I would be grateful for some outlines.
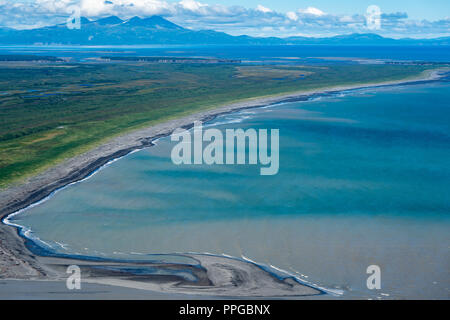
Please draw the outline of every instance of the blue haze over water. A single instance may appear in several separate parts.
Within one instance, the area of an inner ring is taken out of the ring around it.
[[[174,144],[168,138],[159,139],[156,146],[133,153],[107,166],[88,179],[61,190],[48,200],[13,217],[11,221],[32,230],[29,236],[48,249],[61,253],[122,258],[151,259],[143,254],[186,252],[205,252],[249,258],[259,263],[282,269],[306,281],[330,288],[343,289],[345,297],[449,298],[450,195],[450,85],[446,81],[425,84],[350,91],[302,102],[287,103],[220,116],[206,125],[224,130],[228,128],[278,128],[280,132],[280,170],[276,176],[259,176],[259,166],[241,165],[173,165],[169,155]],[[380,265],[382,272],[382,290],[371,291],[366,288],[366,267],[372,264]]]
[[[163,46],[34,46],[0,46],[1,54],[27,54],[48,55],[60,57],[71,57],[82,61],[88,58],[107,56],[166,56],[189,57],[209,57],[229,59],[240,59],[244,62],[289,63],[324,63],[323,57],[363,58],[369,59],[404,60],[446,62],[450,62],[450,46],[444,46],[339,46],[317,45],[287,45],[281,46],[276,45],[272,46]]]

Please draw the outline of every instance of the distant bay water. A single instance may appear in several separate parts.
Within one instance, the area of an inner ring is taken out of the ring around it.
[[[323,64],[328,62],[335,64],[336,60],[331,61],[323,58],[334,58],[339,57],[343,58],[366,59],[403,60],[421,61],[450,62],[450,46],[350,46],[310,45],[235,46],[166,46],[150,45],[148,46],[0,46],[0,54],[32,54],[74,58],[80,61],[90,61],[84,59],[106,56],[165,56],[188,57],[210,57],[228,59],[240,59],[245,63],[255,63],[294,64],[298,63],[305,64]],[[338,63],[355,63],[348,60],[343,60]]]
[[[259,166],[243,165],[174,165],[169,155],[174,144],[169,138],[158,139],[156,146],[133,153],[108,165],[88,179],[61,190],[48,200],[11,218],[11,222],[24,226],[28,236],[45,249],[59,253],[130,259],[146,259],[146,254],[163,254],[179,252],[202,252],[248,258],[256,262],[293,274],[304,280],[324,287],[344,290],[344,297],[371,298],[449,298],[450,236],[450,83],[444,82],[351,91],[305,101],[282,104],[220,116],[206,125],[223,130],[227,128],[280,129],[280,170],[276,176],[259,176]],[[377,264],[382,270],[382,289],[372,291],[366,288],[366,267]]]

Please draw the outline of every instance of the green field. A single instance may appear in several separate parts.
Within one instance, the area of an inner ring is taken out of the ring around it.
[[[159,64],[138,62],[98,64],[94,63],[76,64],[60,64],[16,63],[0,63],[0,187],[4,187],[27,176],[34,174],[66,158],[87,150],[113,136],[164,120],[243,99],[335,85],[375,82],[400,79],[417,75],[425,70],[427,66],[403,65],[358,65],[308,66],[250,66],[230,64]]]

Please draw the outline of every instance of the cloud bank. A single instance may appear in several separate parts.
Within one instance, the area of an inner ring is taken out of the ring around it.
[[[30,0],[9,1],[0,0],[0,26],[16,28],[34,28],[64,22],[69,15],[68,7],[75,5],[80,7],[82,15],[90,19],[94,19],[112,15],[125,19],[135,16],[145,17],[155,15],[160,15],[182,26],[196,30],[203,29],[210,29],[226,32],[233,35],[272,36],[284,37],[289,36],[329,36],[339,34],[374,32],[367,28],[365,7],[351,15],[337,15],[315,7],[295,8],[288,12],[279,12],[259,4],[256,8],[248,8],[241,6],[212,5],[194,0],[182,0],[178,2],[169,2],[162,0]],[[417,37],[424,38],[450,35],[450,18],[434,21],[409,19],[406,12],[396,12],[381,14],[381,29],[375,31],[379,34],[392,37]]]

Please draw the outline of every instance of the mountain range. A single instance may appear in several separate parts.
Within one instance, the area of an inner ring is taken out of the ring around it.
[[[196,31],[179,26],[160,16],[154,16],[146,18],[134,17],[127,20],[123,20],[115,16],[111,16],[92,21],[82,16],[80,29],[69,29],[66,24],[62,24],[34,29],[24,30],[18,30],[10,28],[0,28],[0,45],[31,45],[35,44],[54,45],[154,45],[158,44],[197,45],[209,44],[220,45],[278,45],[287,44],[298,45],[302,44],[333,45],[450,45],[450,37],[430,39],[413,39],[409,38],[399,39],[386,38],[373,33],[361,34],[353,34],[322,38],[304,37],[290,37],[286,38],[268,37],[234,36],[225,33],[212,30],[204,30]]]

